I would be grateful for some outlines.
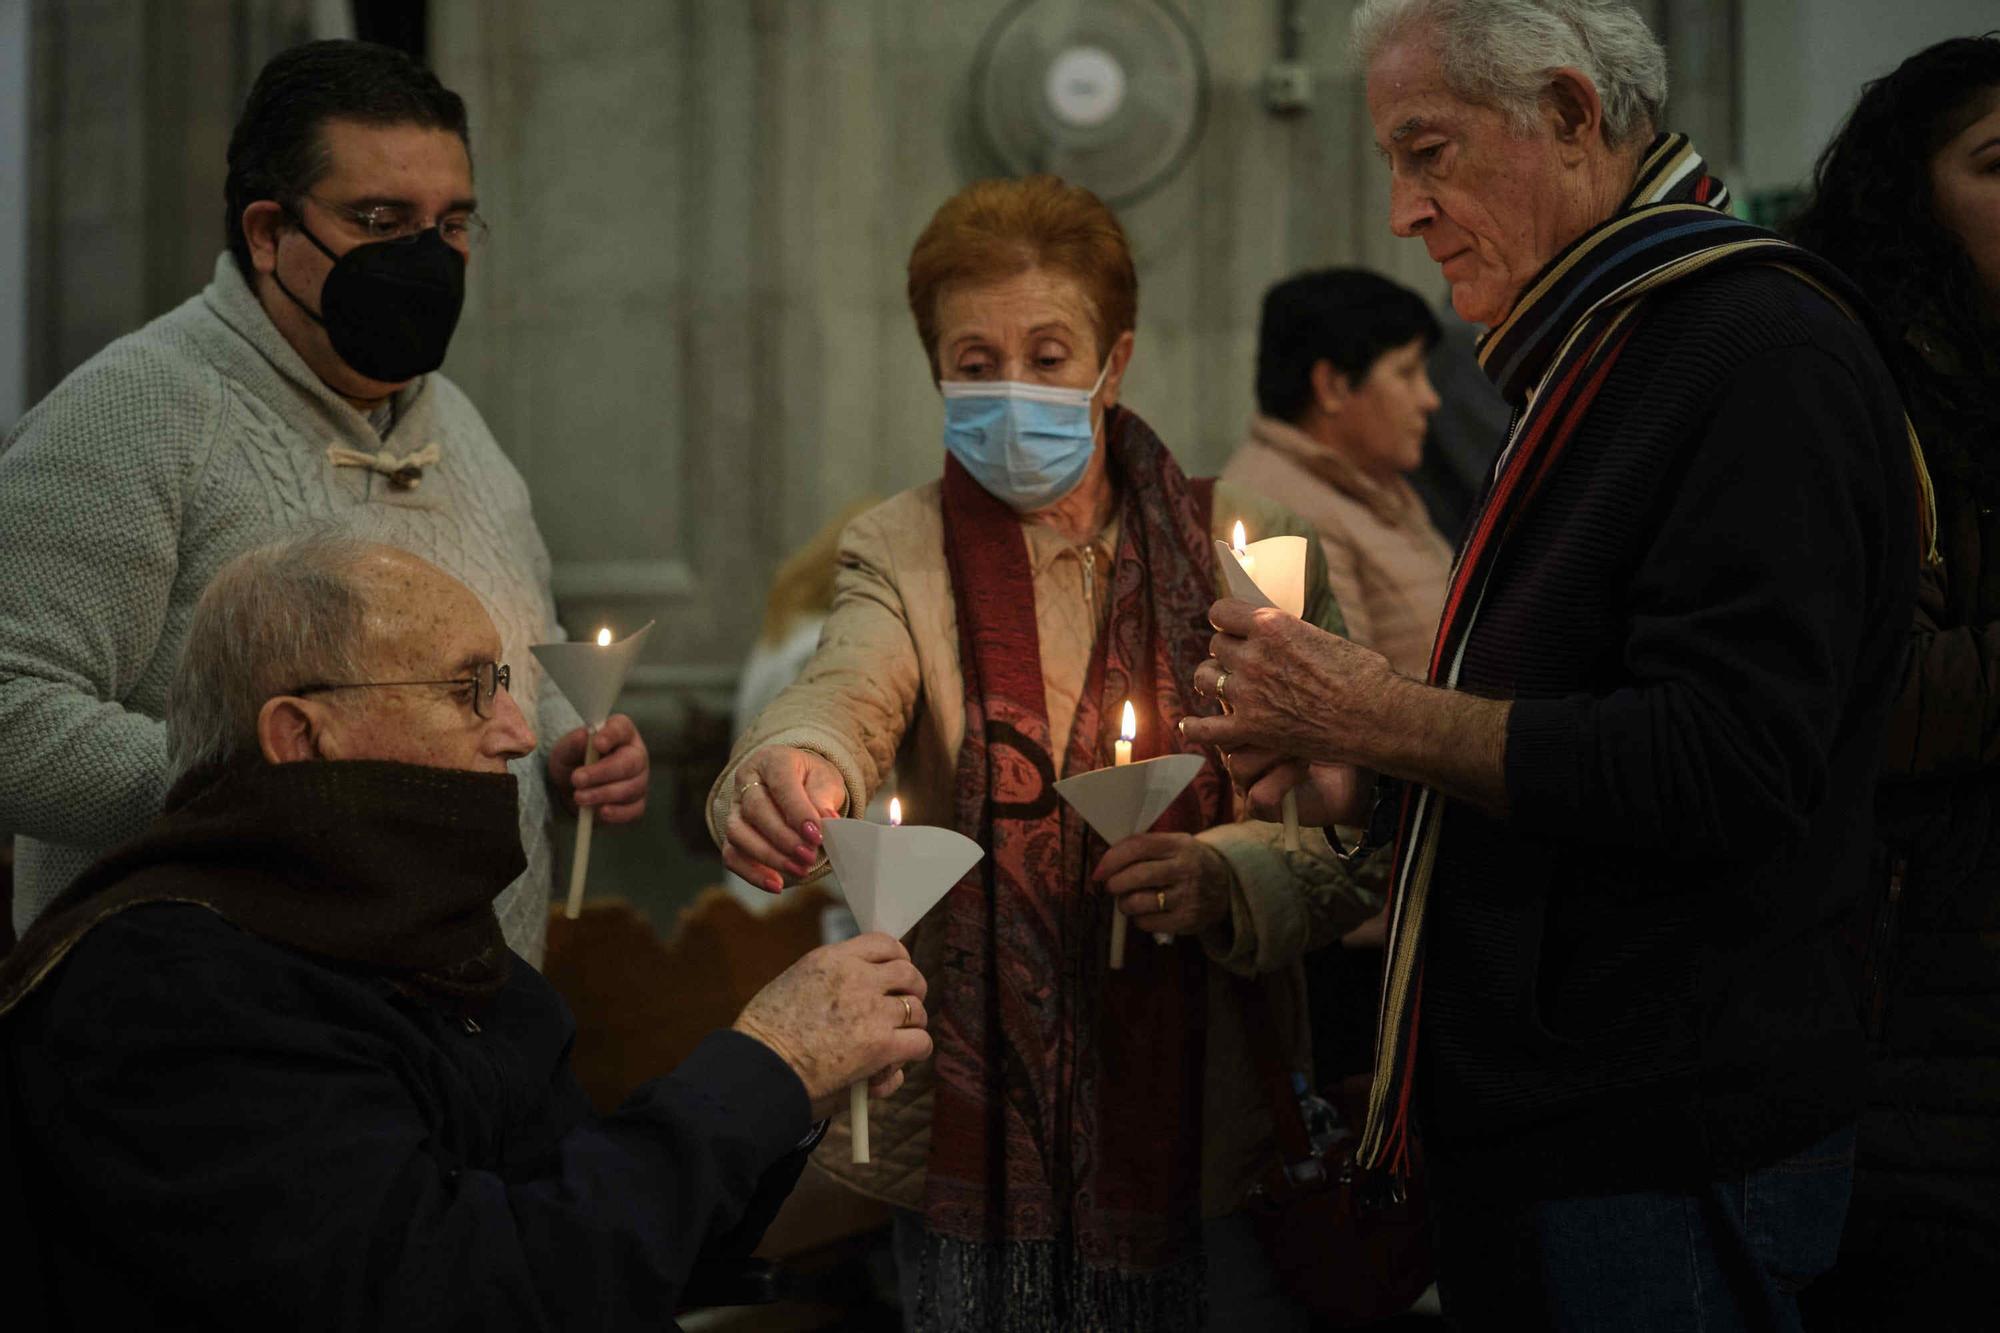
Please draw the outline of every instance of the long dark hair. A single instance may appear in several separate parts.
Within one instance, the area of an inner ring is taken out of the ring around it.
[[[1965,128],[1984,94],[2000,86],[2000,33],[1942,41],[1908,58],[1893,72],[1869,83],[1845,124],[1818,159],[1812,198],[1790,229],[1794,240],[1842,268],[1865,293],[1894,344],[1886,349],[1913,413],[1927,430],[1926,450],[1955,471],[1970,463],[1960,425],[2000,420],[2000,330],[1984,305],[1981,284],[1963,245],[1935,216],[1929,167],[1936,151]],[[2000,473],[2000,448],[1977,460],[1981,471]]]

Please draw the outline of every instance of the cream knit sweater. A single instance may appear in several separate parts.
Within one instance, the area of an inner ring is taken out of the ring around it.
[[[510,944],[533,962],[540,960],[551,883],[545,749],[579,720],[542,677],[526,645],[560,635],[548,589],[550,564],[522,481],[469,401],[442,375],[426,375],[398,394],[393,429],[380,439],[365,418],[320,382],[275,328],[226,253],[198,297],[100,351],[28,413],[0,448],[0,828],[18,833],[13,916],[18,931],[105,849],[138,831],[158,812],[167,779],[163,703],[196,599],[216,570],[239,552],[313,520],[333,521],[365,538],[401,547],[439,564],[481,595],[500,630],[517,697],[537,727],[543,751],[516,763],[528,871],[496,903]],[[414,491],[395,491],[381,475],[329,463],[329,445],[406,455],[435,442],[442,453]]]

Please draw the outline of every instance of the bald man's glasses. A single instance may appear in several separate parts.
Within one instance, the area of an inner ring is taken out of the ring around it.
[[[478,665],[472,677],[452,679],[312,684],[290,692],[300,696],[342,690],[376,688],[421,687],[454,687],[470,690],[473,710],[480,719],[491,718],[496,695],[501,690],[510,690],[511,671],[507,664],[487,662]]]

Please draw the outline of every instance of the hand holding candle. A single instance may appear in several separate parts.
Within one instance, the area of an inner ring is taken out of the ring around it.
[[[1151,826],[1207,762],[1200,754],[1179,753],[1135,763],[1132,758],[1137,731],[1137,715],[1129,699],[1122,708],[1121,734],[1114,746],[1114,766],[1067,777],[1056,784],[1056,790],[1106,842],[1115,845]],[[1122,970],[1129,918],[1114,906],[1108,966]]]
[[[903,827],[900,799],[892,800],[888,827],[852,819],[828,819],[823,827],[825,849],[861,930],[902,937],[983,857],[979,845],[951,830],[925,826]],[[869,1162],[867,1079],[849,1087],[853,1162]]]
[[[1282,536],[1247,545],[1245,528],[1240,520],[1234,524],[1231,545],[1216,544],[1223,550],[1223,570],[1231,595],[1296,616],[1303,617],[1305,573],[1309,547],[1305,537]],[[1301,849],[1297,796],[1289,791],[1282,801],[1283,845],[1289,851]]]
[[[652,627],[651,621],[633,635],[613,643],[610,627],[599,628],[595,643],[556,642],[530,645],[530,649],[556,686],[579,712],[587,729],[584,764],[596,761],[596,731],[604,725]],[[594,822],[594,807],[581,807],[565,915],[573,920],[579,915],[586,879],[590,841]]]

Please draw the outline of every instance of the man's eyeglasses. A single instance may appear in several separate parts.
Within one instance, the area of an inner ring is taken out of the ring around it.
[[[371,242],[405,240],[413,238],[434,225],[446,243],[464,251],[476,250],[486,239],[490,230],[486,221],[475,211],[447,213],[430,222],[425,222],[411,209],[390,203],[359,209],[307,194],[315,203],[349,222]]]
[[[472,678],[314,684],[289,692],[299,696],[349,689],[431,686],[452,686],[471,690],[473,711],[481,719],[491,718],[495,698],[499,690],[510,689],[510,669],[507,665],[489,662],[478,665]]]

